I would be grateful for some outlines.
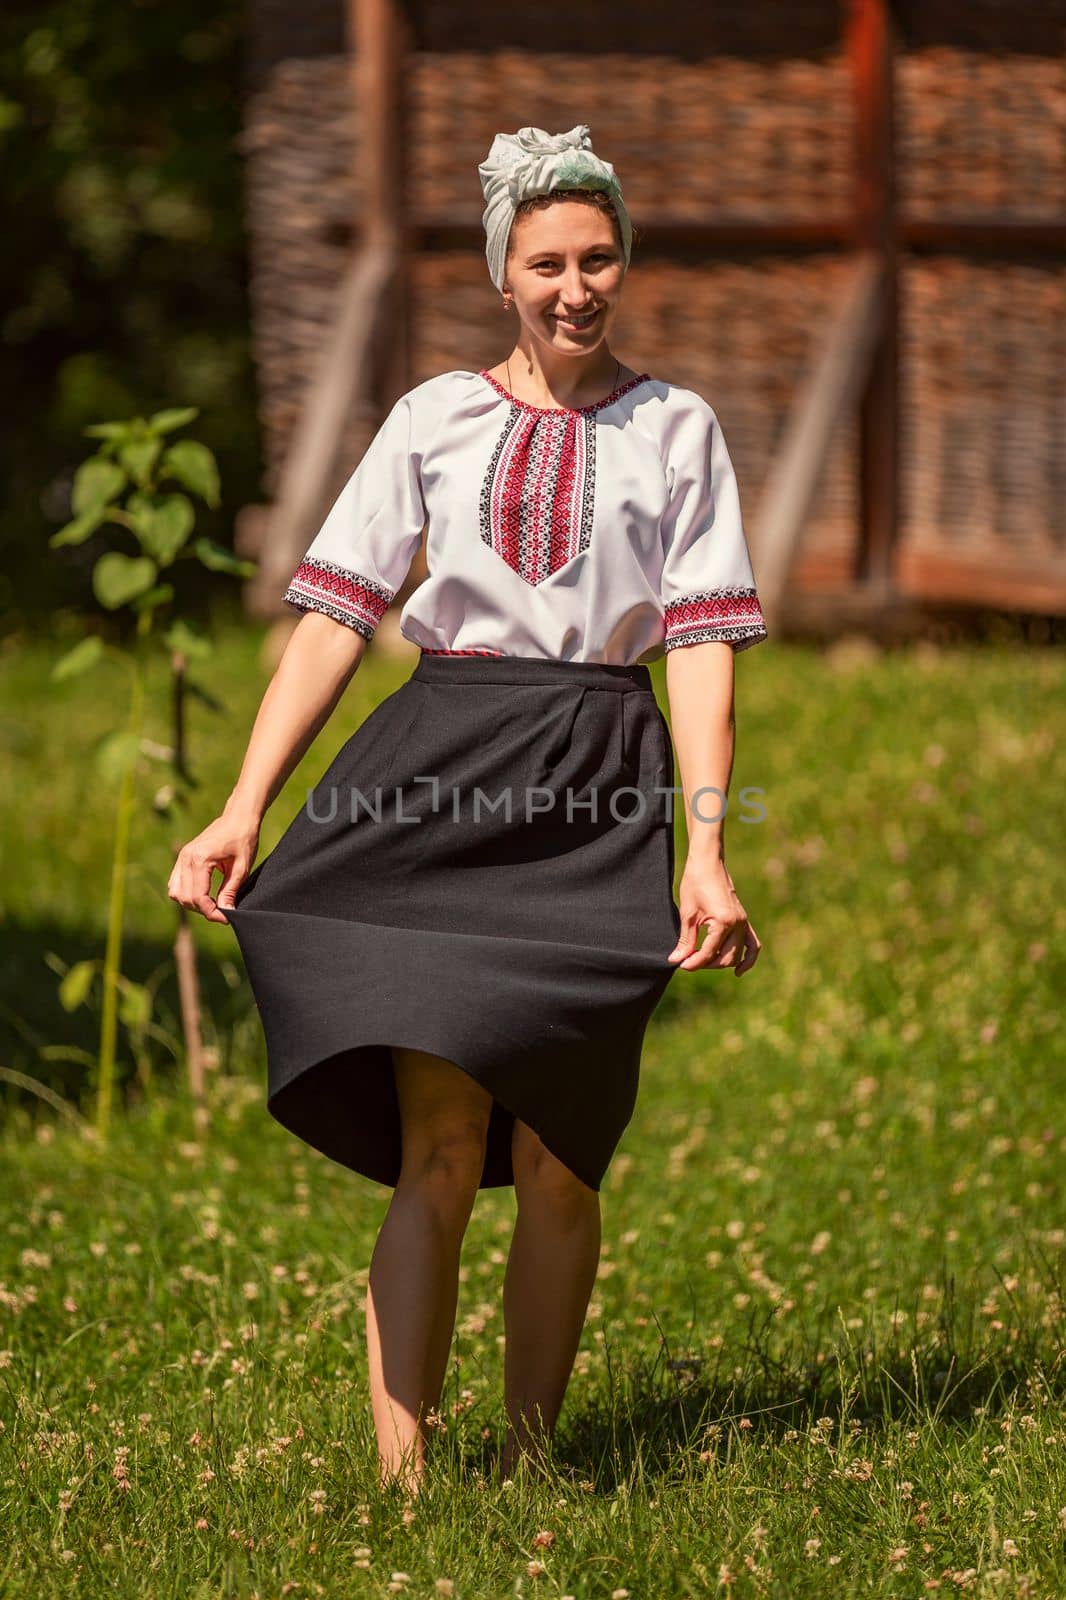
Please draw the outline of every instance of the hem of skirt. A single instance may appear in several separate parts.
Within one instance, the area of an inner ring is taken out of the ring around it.
[[[493,1097],[485,1160],[478,1188],[506,1187],[514,1184],[511,1138],[516,1118],[526,1123],[554,1156],[591,1190],[598,1191],[635,1103],[644,1028],[676,968],[664,961],[658,980],[650,962],[646,992],[626,995],[632,952],[595,951],[618,983],[626,1027],[605,1025],[602,1049],[617,1062],[619,1101],[591,1165],[560,1139],[560,1130],[572,1126],[577,1141],[588,1135],[588,1102],[568,1102],[588,1044],[579,1034],[560,1044],[558,1063],[548,1070],[535,1045],[527,1049],[519,1021],[504,1029],[496,1027],[473,978],[446,993],[458,1001],[454,1010],[433,1000],[412,1016],[410,997],[394,979],[412,965],[411,945],[422,933],[435,940],[441,932],[237,906],[230,913],[264,1027],[268,1072],[267,1110],[282,1126],[332,1160],[372,1180],[395,1188],[401,1165],[401,1128],[391,1048],[415,1048],[450,1060]],[[512,970],[524,971],[533,951],[547,948],[536,941],[511,941],[505,960]],[[447,937],[450,945],[483,942],[484,937],[452,930]],[[361,979],[348,1006],[344,1004],[345,978],[357,970]],[[330,924],[321,940],[314,937],[314,923]],[[456,969],[465,975],[471,968],[464,957]],[[347,942],[339,936],[343,927],[353,938]],[[528,1080],[532,1098],[520,1091]],[[541,1116],[543,1105],[557,1114]]]
[[[477,1189],[512,1187],[514,1180],[511,1142],[515,1120],[526,1121],[551,1153],[594,1193],[601,1190],[602,1176],[580,1169],[573,1159],[554,1147],[551,1137],[534,1128],[528,1113],[524,1118],[489,1085],[482,1081],[471,1066],[458,1058],[458,1051],[438,1036],[404,1034],[404,1038],[356,1042],[340,1051],[293,1069],[285,1081],[267,1095],[267,1111],[281,1126],[332,1161],[384,1187],[395,1188],[399,1179],[402,1156],[398,1144],[394,1153],[382,1148],[380,1140],[357,1149],[351,1145],[343,1147],[324,1137],[301,1115],[301,1099],[306,1105],[309,1089],[317,1077],[328,1075],[328,1069],[374,1070],[366,1058],[387,1060],[386,1071],[396,1089],[391,1052],[393,1048],[420,1050],[446,1059],[489,1093],[493,1100],[487,1128],[485,1157]]]

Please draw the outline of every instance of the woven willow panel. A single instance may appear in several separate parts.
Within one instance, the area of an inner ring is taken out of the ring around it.
[[[588,121],[597,146],[616,164],[637,229],[643,228],[611,345],[622,360],[703,393],[722,420],[739,477],[745,517],[753,525],[765,474],[808,363],[839,300],[848,265],[837,255],[679,262],[651,254],[656,217],[842,217],[850,203],[851,95],[846,64],[838,53],[802,60],[545,55],[513,51],[414,55],[409,76],[410,203],[416,222],[479,221],[482,202],[476,171],[495,130],[529,122],[554,129]],[[945,257],[903,257],[901,283],[901,573],[917,592],[970,594],[976,570],[1005,585],[1016,576],[1065,589],[1064,272],[1059,264]],[[350,63],[342,56],[277,64],[250,103],[246,134],[255,339],[271,495],[316,356],[329,333],[337,286],[357,235],[361,203]],[[962,209],[1008,211],[1024,219],[1052,220],[1063,203],[1066,108],[1061,63],[1053,57],[962,50],[937,41],[901,53],[897,73],[898,193],[903,214],[927,218]],[[414,382],[448,368],[492,365],[506,354],[509,331],[479,249],[427,253],[412,263]],[[857,427],[844,427],[824,474],[793,579],[798,586],[833,587],[850,581],[857,534]],[[380,419],[353,417],[330,491],[338,491]]]
[[[1045,609],[1025,588],[1058,588],[1066,601],[1066,271],[1055,265],[984,263],[940,257],[907,265],[901,286],[901,335],[903,502],[899,566],[909,588],[961,597],[975,589],[971,574],[982,568],[1015,593],[1017,602]]]
[[[515,107],[524,108],[518,122],[565,130],[580,122],[589,126],[595,147],[616,167],[635,224],[664,211],[679,219],[701,219],[714,210],[760,219],[786,212],[799,218],[842,213],[850,202],[851,120],[846,64],[842,58],[756,62],[726,56],[682,62],[668,56],[542,54],[505,51],[492,55],[415,56],[410,85],[412,142],[411,197],[415,211],[447,216],[473,209],[476,220],[483,204],[476,170],[496,129],[516,126]]]
[[[1066,73],[1061,58],[1020,55],[981,56],[974,52],[942,46],[900,55],[897,66],[897,179],[900,203],[907,215],[929,219],[945,211],[1002,211],[1025,219],[1056,220],[1066,208]]]

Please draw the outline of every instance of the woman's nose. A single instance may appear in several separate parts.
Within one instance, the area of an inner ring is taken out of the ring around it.
[[[579,269],[565,278],[562,290],[562,298],[566,306],[571,309],[578,310],[587,304],[590,297],[588,288]]]

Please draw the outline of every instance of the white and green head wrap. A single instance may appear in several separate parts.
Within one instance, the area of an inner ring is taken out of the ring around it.
[[[632,237],[631,224],[613,166],[593,153],[589,126],[581,124],[564,133],[550,134],[537,127],[523,127],[514,134],[496,133],[487,157],[478,169],[486,203],[482,219],[486,235],[486,254],[490,275],[497,289],[502,290],[508,239],[515,210],[524,199],[558,188],[589,188],[603,190],[610,196],[618,217],[626,264],[630,261]]]

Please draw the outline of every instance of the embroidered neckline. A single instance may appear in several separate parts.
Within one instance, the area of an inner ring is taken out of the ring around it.
[[[512,395],[503,386],[487,369],[479,369],[477,375],[484,379],[505,399],[513,406],[521,410],[540,415],[580,415],[595,412],[607,406],[629,390],[646,381],[651,381],[651,374],[644,372],[624,382],[602,400],[579,407],[539,407],[523,401]]]

